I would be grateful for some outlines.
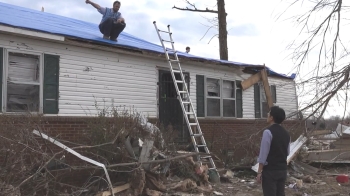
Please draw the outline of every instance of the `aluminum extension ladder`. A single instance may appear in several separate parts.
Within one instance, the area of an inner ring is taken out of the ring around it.
[[[199,153],[199,148],[203,147],[207,155],[203,156],[197,155],[198,162],[202,163],[202,159],[209,159],[211,165],[210,170],[214,170],[217,175],[219,175],[213,159],[207,146],[196,115],[185,80],[178,56],[174,46],[174,42],[172,37],[172,33],[170,31],[170,25],[168,25],[168,31],[163,31],[158,29],[155,20],[153,23],[157,32],[160,41],[164,50],[164,52],[170,68],[171,74],[175,87],[180,104],[183,111],[184,116],[195,151],[195,152]],[[163,40],[160,33],[165,33],[169,34],[170,40]],[[172,48],[170,49],[165,46],[164,42],[171,43]],[[189,120],[189,116],[193,116],[194,121],[192,124]],[[181,77],[181,79],[176,79],[175,74],[179,74]],[[169,52],[170,52],[175,59],[170,59]],[[200,138],[201,144],[198,144],[196,138]],[[178,84],[182,84],[183,89],[179,88]],[[195,134],[192,127],[196,127],[196,132]]]

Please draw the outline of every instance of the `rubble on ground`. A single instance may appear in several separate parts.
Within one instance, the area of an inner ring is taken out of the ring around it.
[[[346,126],[339,123],[335,131],[319,130],[313,131],[310,138],[310,143],[308,146],[308,150],[303,155],[303,159],[308,162],[327,163],[350,163],[350,127]]]
[[[234,170],[223,168],[226,164],[215,158],[218,162],[220,178],[215,178],[205,161],[197,162],[198,153],[181,151],[168,144],[174,137],[171,132],[171,128],[166,128],[165,131],[148,122],[146,118],[139,116],[135,116],[118,124],[96,123],[90,125],[91,132],[86,132],[87,137],[95,139],[94,142],[80,145],[65,141],[61,141],[59,137],[48,133],[43,129],[35,127],[38,131],[33,133],[33,129],[20,132],[11,138],[13,142],[5,143],[3,150],[9,156],[4,161],[0,173],[3,180],[0,184],[0,192],[10,196],[29,195],[92,195],[105,196],[114,194],[128,196],[138,195],[157,196],[176,195],[180,196],[229,195],[254,196],[262,195],[261,185],[255,181],[256,173],[246,165],[238,167]],[[350,191],[348,176],[350,174],[348,166],[343,164],[350,160],[345,156],[350,150],[348,141],[350,137],[350,128],[340,124],[336,131],[324,130],[316,131],[302,135],[291,144],[291,152],[288,158],[289,167],[286,185],[286,195],[300,195],[304,196],[326,194],[348,195]],[[82,170],[88,176],[80,181],[84,184],[79,186],[64,183],[69,178],[61,176]],[[312,153],[319,151],[325,152],[339,150],[339,154],[327,157],[324,153],[317,154],[320,158],[310,158]],[[70,162],[72,157],[83,161]],[[54,148],[62,147],[58,151],[50,152]],[[25,163],[26,159],[32,160],[31,164]],[[32,154],[20,154],[29,150]],[[103,130],[109,134],[101,135]],[[15,151],[16,147],[21,147],[19,151]],[[106,167],[107,175],[102,169]],[[23,123],[25,127],[31,127]],[[17,163],[12,165],[8,163]]]
[[[287,158],[287,162],[289,165],[288,174],[288,178],[286,182],[286,195],[300,195],[304,196],[319,195],[350,195],[350,185],[349,181],[350,169],[347,164],[350,164],[350,127],[338,123],[336,130],[315,130],[311,132],[305,132],[306,135],[302,135],[295,141],[291,143],[291,150],[289,155]],[[255,176],[252,174],[251,179],[239,181],[248,187],[252,188],[251,184],[253,184],[252,178]],[[259,164],[255,164],[251,169],[256,172]],[[319,167],[311,166],[315,165]]]
[[[214,193],[210,176],[210,172],[206,163],[198,162],[196,159],[200,153],[181,151],[172,148],[169,143],[173,137],[170,127],[165,129],[165,133],[159,128],[148,122],[146,118],[139,115],[131,115],[127,117],[121,116],[110,119],[101,118],[102,123],[92,121],[84,136],[93,142],[78,145],[72,142],[64,141],[37,125],[34,130],[29,128],[22,129],[20,137],[16,138],[12,135],[7,136],[9,150],[8,159],[3,161],[5,166],[0,172],[0,176],[7,180],[0,184],[0,190],[7,195],[96,195],[100,196],[115,195],[147,195],[151,196],[173,194],[201,194],[206,195]],[[65,182],[73,172],[81,174],[79,170],[85,171],[86,178],[78,179],[81,185],[70,184],[70,181]],[[30,158],[36,162],[25,162],[23,161]],[[17,163],[12,166],[6,162],[11,161]],[[19,153],[25,154],[27,158],[16,155]],[[17,181],[11,179],[18,177]],[[48,149],[52,151],[43,151]]]

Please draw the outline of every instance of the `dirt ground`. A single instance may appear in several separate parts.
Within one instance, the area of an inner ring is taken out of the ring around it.
[[[311,183],[302,182],[302,188],[289,188],[288,186],[291,181],[289,177],[286,183],[286,187],[285,192],[287,196],[317,196],[328,193],[333,192],[337,192],[341,195],[348,196],[350,195],[350,183],[346,184],[339,184],[336,180],[336,176],[320,175],[311,175],[315,182]],[[256,183],[254,179],[254,173],[248,172],[249,173],[239,177],[233,177],[230,182],[226,183],[222,183],[213,185],[213,189],[225,195],[240,196],[263,196],[261,185]],[[340,173],[345,173],[349,174],[347,168],[335,169],[327,170],[327,173],[331,174]]]
[[[324,178],[318,178],[323,180],[321,183],[304,183],[304,187],[300,189],[296,189],[286,188],[285,192],[287,196],[295,196],[299,195],[302,196],[306,196],[305,193],[309,196],[316,196],[331,192],[337,192],[341,195],[348,196],[350,195],[350,185],[338,185],[334,177],[328,177]],[[242,182],[238,178],[237,181],[230,183],[224,183],[213,185],[214,190],[218,191],[224,195],[243,196],[262,196],[263,194],[262,189],[260,183],[259,185],[254,182]]]
[[[339,184],[336,180],[336,176],[339,174],[350,174],[350,165],[345,165],[339,166],[316,167],[320,170],[316,174],[310,175],[299,174],[299,176],[295,175],[297,174],[291,167],[288,172],[288,176],[285,190],[286,196],[320,196],[324,195],[331,196],[335,195],[344,196],[350,196],[350,183],[344,184]],[[181,192],[178,190],[168,189],[174,186],[170,184],[177,184],[177,183],[185,181],[185,178],[180,178],[176,176],[168,177],[159,180],[160,182],[166,186],[165,191],[159,192],[156,194],[145,194],[151,196],[213,196],[217,195],[234,196],[262,196],[263,192],[260,184],[257,184],[255,180],[256,173],[251,170],[247,169],[242,171],[237,171],[231,172],[226,170],[227,173],[221,176],[230,176],[223,179],[218,183],[207,185],[204,187],[212,187],[213,192],[198,191],[198,189],[191,189],[191,187],[187,187],[187,191]],[[116,194],[119,196],[131,196],[136,194],[130,189],[129,191]],[[291,188],[290,185],[295,183],[299,179],[304,179],[304,182],[298,183],[299,187],[295,186]],[[327,195],[327,193],[339,193],[337,194]],[[230,175],[226,174],[230,173]]]

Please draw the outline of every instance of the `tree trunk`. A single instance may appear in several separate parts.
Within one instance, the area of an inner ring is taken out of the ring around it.
[[[228,60],[228,56],[227,39],[227,29],[226,14],[227,16],[225,9],[225,1],[223,0],[217,0],[218,11],[218,15],[219,37],[219,41],[220,59],[223,60]]]

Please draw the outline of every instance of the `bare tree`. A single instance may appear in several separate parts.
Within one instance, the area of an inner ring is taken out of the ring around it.
[[[228,60],[228,56],[227,37],[227,25],[226,18],[227,14],[225,10],[225,1],[223,0],[217,0],[217,10],[209,9],[208,8],[204,9],[197,9],[196,5],[187,0],[186,0],[187,4],[191,7],[180,8],[175,6],[172,8],[184,11],[199,12],[213,13],[217,14],[217,20],[215,19],[210,22],[212,22],[216,23],[217,22],[218,31],[219,33],[218,38],[219,36],[219,41],[220,59],[223,60]],[[216,26],[215,23],[214,26]]]
[[[299,5],[304,7],[310,5],[310,9],[303,14],[292,17],[300,29],[300,38],[295,40],[289,47],[293,52],[292,57],[296,63],[296,69],[299,74],[303,73],[298,82],[298,87],[300,91],[300,96],[306,96],[309,100],[302,107],[301,111],[308,111],[308,117],[315,116],[319,119],[323,116],[330,103],[335,103],[344,109],[343,118],[347,115],[346,113],[349,101],[349,83],[350,79],[349,75],[350,69],[350,65],[349,52],[346,45],[348,35],[345,28],[347,28],[345,22],[349,21],[350,17],[349,12],[349,5],[344,5],[345,1],[339,0],[320,0],[316,1],[312,0],[294,0],[283,14],[289,11],[294,7]],[[312,71],[304,73],[307,69]]]

